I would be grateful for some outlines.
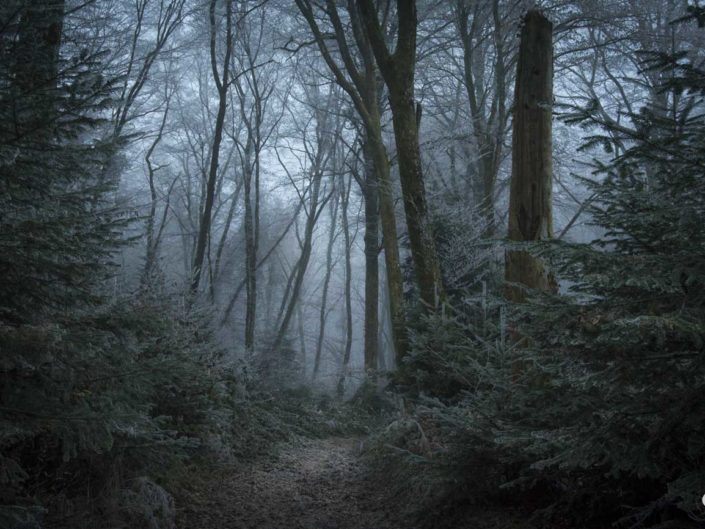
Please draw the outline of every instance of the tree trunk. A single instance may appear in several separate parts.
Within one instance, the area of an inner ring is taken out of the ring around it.
[[[428,307],[436,307],[445,297],[437,252],[431,226],[428,219],[419,143],[417,110],[414,100],[414,73],[416,58],[416,35],[417,25],[415,0],[397,0],[398,31],[396,47],[394,53],[389,52],[373,0],[358,0],[360,13],[375,58],[389,91],[403,199],[412,256],[420,298]]]
[[[379,196],[377,175],[373,159],[369,152],[369,147],[366,141],[363,153],[365,164],[364,197],[365,225],[364,245],[365,263],[365,300],[364,323],[364,366],[366,372],[374,371],[378,368],[379,345],[378,341],[379,323],[379,258]]]
[[[337,218],[337,213],[339,200],[337,195],[330,204],[330,224],[327,251],[326,252],[326,267],[322,290],[321,304],[319,314],[319,330],[317,339],[312,378],[315,380],[319,373],[322,356],[323,342],[325,334],[325,328],[327,317],[327,299],[332,269],[333,253],[333,246],[334,246]]]
[[[495,210],[495,197],[496,183],[502,157],[502,153],[508,116],[506,105],[507,93],[507,63],[512,60],[507,55],[504,40],[505,30],[500,12],[501,8],[499,0],[469,3],[465,0],[456,0],[455,11],[459,33],[463,49],[463,84],[467,95],[472,123],[473,134],[478,152],[475,161],[476,175],[475,190],[476,204],[485,220],[484,236],[488,238],[494,237],[496,229]],[[486,58],[490,44],[494,49],[493,81],[491,89],[485,85],[486,71]],[[491,31],[492,40],[484,36],[487,31]]]
[[[238,97],[240,110],[240,121],[246,128],[246,139],[244,147],[235,134],[233,138],[239,153],[245,188],[245,272],[246,294],[245,349],[248,355],[252,355],[255,346],[257,305],[257,256],[259,244],[260,180],[260,165],[263,146],[262,127],[265,115],[265,109],[271,93],[268,89],[266,82],[262,85],[256,66],[256,59],[260,44],[251,42],[252,36],[245,21],[240,19],[238,23],[238,31],[242,40],[241,47],[245,55],[241,67],[245,75],[244,80],[238,77],[232,81]],[[251,49],[254,43],[256,50]]]
[[[216,252],[214,268],[214,280],[217,281],[220,277],[223,252],[225,248],[230,229],[238,204],[240,195],[243,185],[243,181],[238,181],[235,189],[230,198],[230,204],[224,225],[220,237]]]
[[[200,220],[192,271],[190,290],[191,300],[195,297],[200,283],[205,254],[210,235],[210,231],[218,170],[220,150],[224,130],[224,123],[227,105],[227,96],[229,84],[229,77],[230,57],[232,49],[232,0],[225,0],[226,12],[226,33],[222,80],[219,76],[216,61],[216,23],[215,18],[216,0],[211,0],[209,12],[210,22],[210,48],[212,72],[218,93],[219,101],[217,114],[207,182],[206,184],[204,205]]]
[[[306,347],[306,343],[304,327],[304,318],[302,306],[301,301],[297,305],[297,317],[298,323],[299,341],[301,352],[300,351],[301,365],[301,375],[305,380],[306,374],[306,362],[307,356]]]
[[[508,239],[519,242],[544,240],[552,237],[552,207],[551,203],[552,167],[552,53],[552,23],[537,11],[533,10],[526,15],[521,35],[515,94],[513,131],[512,174],[511,182]],[[510,283],[520,284],[530,289],[550,290],[554,288],[553,281],[540,260],[523,251],[507,251],[506,260],[507,300],[520,302],[526,299],[525,288]]]
[[[299,202],[293,214],[292,219],[287,226],[271,246],[258,261],[255,268],[256,271],[268,261],[288,233],[290,229],[296,222],[296,220],[303,206],[303,202]],[[221,325],[225,325],[237,301],[242,290],[246,285],[246,277],[238,285],[235,289],[223,313],[221,320]],[[259,180],[258,173],[256,170],[255,175],[255,226],[255,247],[259,247],[259,191]],[[269,282],[264,290],[267,307],[264,320],[266,322],[271,322],[271,291]],[[271,266],[268,273],[271,277],[272,271]],[[237,191],[239,194],[239,186]]]
[[[325,61],[340,86],[348,93],[365,127],[366,143],[374,163],[378,188],[379,207],[388,282],[390,311],[393,324],[392,332],[396,355],[400,358],[405,354],[407,347],[407,334],[403,298],[403,286],[399,254],[394,203],[387,152],[382,136],[380,94],[380,81],[373,51],[357,5],[352,2],[347,3],[354,41],[361,60],[361,69],[352,56],[347,34],[338,13],[334,0],[325,0],[325,12],[333,27],[338,50],[341,54],[342,66],[336,63],[329,49],[327,36],[321,31],[314,15],[313,4],[308,0],[296,0],[297,5],[309,24]]]
[[[378,342],[380,345],[378,360],[379,371],[393,370],[395,357],[393,344],[392,333],[393,326],[389,309],[388,294],[388,290],[380,290],[381,303],[380,304],[380,323],[378,329]],[[382,273],[386,273],[386,270],[382,270]]]
[[[337,393],[340,398],[344,397],[345,387],[345,383],[350,361],[352,342],[352,314],[351,291],[352,270],[351,263],[351,248],[350,233],[348,219],[348,208],[351,183],[347,186],[341,184],[341,203],[342,207],[341,216],[344,237],[345,253],[345,296],[346,336],[344,353],[337,388]]]
[[[440,268],[432,232],[432,228],[429,222],[423,178],[419,141],[416,109],[413,98],[413,89],[408,88],[408,82],[392,82],[389,86],[398,162],[407,227],[417,284],[421,299],[427,306],[435,307],[444,296]]]
[[[267,268],[267,281],[264,289],[265,295],[264,321],[268,332],[271,328],[272,317],[273,309],[273,295],[276,284],[275,277],[274,263],[272,261]]]
[[[291,290],[291,295],[286,309],[283,314],[276,336],[271,348],[271,353],[276,353],[281,345],[287,333],[295,307],[299,299],[304,278],[312,252],[313,232],[318,214],[321,183],[323,175],[323,167],[316,167],[312,176],[313,179],[309,204],[308,215],[305,228],[303,246],[301,255],[297,264],[291,272],[295,274]]]
[[[251,155],[252,143],[249,137],[246,147],[245,161],[243,165],[244,173],[244,187],[245,217],[244,221],[246,257],[245,262],[246,300],[245,343],[246,356],[251,356],[254,348],[256,308],[256,245],[254,227],[252,196],[252,184],[253,174],[251,162]]]
[[[382,233],[387,282],[390,315],[392,322],[392,335],[396,356],[399,360],[406,354],[408,346],[406,319],[403,297],[403,278],[401,270],[393,192],[387,151],[382,138],[380,109],[378,100],[372,105],[368,105],[372,123],[366,124],[366,146],[369,150],[377,180],[379,204],[379,219]]]
[[[146,227],[146,249],[145,264],[141,278],[140,285],[140,290],[144,291],[149,287],[156,264],[158,247],[160,243],[160,237],[156,236],[155,229],[156,213],[158,200],[155,181],[156,171],[161,167],[155,167],[152,163],[151,158],[156,148],[162,139],[169,111],[170,103],[170,98],[167,93],[166,101],[166,105],[157,135],[148,149],[144,157],[148,171],[148,181],[150,196],[150,206],[147,218]]]

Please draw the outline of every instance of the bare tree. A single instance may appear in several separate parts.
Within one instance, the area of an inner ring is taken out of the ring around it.
[[[518,17],[512,18],[523,3],[521,0],[474,2],[467,0],[456,0],[454,7],[455,22],[463,49],[462,84],[466,92],[476,149],[475,165],[477,205],[481,210],[485,219],[485,237],[492,237],[495,233],[495,205],[496,183],[503,156],[503,149],[508,130],[509,113],[508,109],[509,83],[516,52],[513,42]]]
[[[312,377],[316,379],[319,373],[321,362],[326,323],[329,312],[328,305],[328,297],[331,275],[333,267],[333,249],[336,238],[337,228],[338,208],[341,201],[339,193],[333,192],[333,198],[330,202],[330,223],[326,253],[325,271],[324,275],[319,313],[319,327],[315,353]]]
[[[396,46],[393,52],[389,51],[373,0],[358,0],[361,17],[373,52],[389,92],[406,220],[415,272],[421,300],[429,307],[435,307],[445,297],[439,262],[427,209],[418,134],[421,109],[414,100],[414,76],[416,60],[417,13],[415,0],[396,0],[397,20]]]
[[[119,138],[127,124],[138,116],[133,113],[140,94],[147,84],[154,66],[183,20],[185,0],[136,0],[133,5],[135,9],[127,61],[125,65],[124,78],[117,105],[113,108],[113,138]],[[154,34],[153,40],[148,49],[142,49],[141,42],[146,34]],[[149,17],[152,10],[155,14],[155,19],[152,23]]]
[[[308,137],[308,123],[302,127],[304,155],[307,163],[306,176],[308,183],[303,193],[299,193],[301,201],[305,200],[304,211],[306,219],[301,247],[301,254],[292,270],[290,278],[290,296],[284,296],[282,316],[269,352],[273,353],[278,351],[285,337],[300,296],[311,255],[313,242],[313,234],[317,221],[332,193],[330,191],[325,197],[321,196],[323,179],[335,150],[335,139],[340,135],[341,119],[333,120],[336,116],[330,112],[339,94],[330,86],[324,100],[317,87],[313,84],[307,92],[307,98],[314,110],[311,120],[315,121],[313,128],[313,139]],[[293,177],[289,175],[290,182],[294,183]],[[282,167],[288,172],[283,162]]]
[[[537,11],[531,10],[525,17],[521,36],[515,94],[514,114],[512,178],[511,182],[508,238],[512,241],[531,241],[544,240],[552,237],[552,205],[551,200],[552,178],[552,107],[553,95],[552,84],[553,74],[552,23]],[[548,290],[553,288],[551,278],[540,261],[526,251],[509,250],[507,254],[506,279],[510,284],[507,290],[507,297],[513,301],[522,301],[525,297],[524,289],[514,284],[520,284],[529,288]]]
[[[245,2],[241,7],[243,13],[237,24],[239,52],[233,56],[238,62],[242,74],[232,79],[239,104],[238,118],[244,125],[245,140],[234,138],[239,157],[244,186],[245,277],[246,290],[245,349],[250,356],[255,348],[255,333],[257,309],[257,259],[259,244],[260,218],[261,161],[263,150],[278,125],[279,118],[274,119],[271,124],[265,126],[265,120],[272,111],[271,99],[276,86],[276,74],[264,68],[272,61],[261,58],[263,47],[263,40],[266,32],[265,21],[268,15],[265,7],[261,7],[257,15],[248,13],[249,4]]]
[[[349,368],[352,346],[352,317],[351,284],[352,278],[351,255],[351,240],[348,216],[348,209],[352,182],[349,178],[349,182],[340,186],[341,216],[341,221],[344,237],[345,273],[345,343],[342,362],[341,363],[337,386],[337,393],[339,397],[343,397],[345,390],[345,383]]]
[[[171,193],[178,178],[173,178],[171,183],[165,195],[165,204],[163,208],[161,221],[156,228],[156,218],[159,199],[156,178],[157,172],[165,168],[164,165],[153,165],[152,158],[157,147],[163,138],[171,104],[174,88],[165,83],[164,105],[165,106],[159,128],[144,157],[147,168],[147,176],[150,198],[149,210],[147,214],[146,225],[146,250],[145,263],[140,286],[143,291],[148,287],[156,267],[158,251],[167,222],[169,211]]]
[[[216,10],[217,0],[211,0],[209,6],[210,54],[211,70],[218,94],[218,110],[215,125],[204,199],[204,205],[201,213],[190,284],[190,292],[192,299],[198,290],[201,279],[207,245],[210,238],[210,231],[218,172],[218,168],[227,104],[227,97],[230,84],[230,62],[233,46],[232,0],[225,0],[225,32],[224,55],[221,74],[218,67]]]
[[[394,204],[388,155],[382,135],[381,89],[379,76],[370,42],[364,29],[357,6],[351,1],[347,3],[347,14],[349,21],[349,31],[345,26],[335,2],[327,0],[325,8],[326,18],[332,30],[339,57],[337,60],[316,17],[313,5],[309,0],[297,0],[297,4],[312,32],[316,43],[335,80],[349,96],[364,125],[365,135],[365,147],[363,151],[366,160],[365,182],[361,185],[366,205],[365,209],[366,219],[365,252],[366,258],[365,347],[366,367],[375,368],[378,354],[377,330],[379,325],[377,309],[379,297],[378,264],[378,225],[382,227],[389,304],[393,326],[392,330],[396,354],[402,358],[408,347],[403,298],[403,281],[401,271]],[[353,42],[349,42],[348,33],[352,33]]]

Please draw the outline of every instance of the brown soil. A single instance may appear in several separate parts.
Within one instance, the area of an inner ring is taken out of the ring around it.
[[[205,490],[191,497],[190,507],[180,512],[178,527],[182,529],[409,529],[408,525],[403,525],[389,509],[389,502],[382,500],[382,493],[366,475],[364,465],[356,454],[356,448],[361,440],[348,438],[330,438],[319,440],[310,440],[284,447],[277,458],[258,461],[238,471],[212,477]]]

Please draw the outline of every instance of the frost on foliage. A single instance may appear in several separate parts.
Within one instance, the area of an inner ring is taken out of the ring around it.
[[[176,511],[173,497],[165,490],[149,478],[144,476],[134,479],[130,487],[121,492],[121,507],[128,521],[130,527],[134,529],[175,529],[175,518]]]

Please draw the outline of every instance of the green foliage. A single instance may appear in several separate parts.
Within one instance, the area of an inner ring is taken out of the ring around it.
[[[396,403],[390,393],[381,389],[377,376],[374,375],[364,380],[347,403],[354,415],[356,410],[371,417],[383,417],[396,411]]]
[[[559,296],[535,292],[526,304],[508,307],[508,348],[470,318],[452,315],[432,316],[416,339],[407,368],[418,385],[414,393],[433,395],[437,400],[423,400],[401,434],[391,430],[382,441],[395,447],[403,462],[392,466],[396,470],[416,468],[406,476],[428,486],[420,509],[430,506],[438,511],[477,501],[507,502],[503,490],[522,500],[521,507],[536,513],[534,520],[555,526],[602,527],[615,522],[626,527],[654,527],[668,519],[683,527],[705,521],[705,512],[700,499],[705,491],[705,414],[701,403],[705,390],[705,187],[705,123],[702,67],[679,57],[650,57],[647,68],[660,68],[669,109],[648,108],[630,116],[633,128],[606,121],[590,107],[569,116],[592,129],[591,142],[616,146],[610,163],[596,165],[597,182],[586,182],[597,197],[589,213],[604,234],[591,244],[546,243],[531,250],[548,261],[565,289]]]
[[[244,459],[248,459],[267,452],[277,443],[292,440],[298,437],[313,438],[335,435],[340,436],[368,433],[375,424],[379,423],[387,408],[379,409],[390,404],[378,394],[375,398],[360,392],[347,403],[333,398],[326,393],[319,393],[302,384],[301,386],[273,391],[261,390],[253,390],[246,398],[238,399],[234,405],[235,422],[238,426],[234,430],[231,444],[235,455]]]
[[[227,437],[232,423],[227,374],[221,369],[217,351],[201,324],[168,315],[164,306],[125,303],[104,307],[92,314],[42,325],[4,326],[0,329],[0,346],[3,352],[0,418],[0,452],[2,456],[2,498],[11,504],[31,505],[30,497],[51,498],[57,494],[66,497],[72,509],[88,511],[103,508],[123,482],[137,473],[147,473],[159,479],[166,478],[171,467],[203,445],[213,443],[215,437]],[[76,487],[85,482],[92,482],[91,492],[82,497]]]
[[[490,368],[491,363],[504,360],[504,340],[501,329],[503,309],[501,300],[492,295],[482,294],[478,296],[469,295],[463,299],[462,311],[450,306],[443,307],[442,311],[418,315],[415,331],[411,335],[411,349],[396,377],[397,384],[413,394],[451,401],[456,401],[465,390],[478,387],[484,378],[484,370]]]
[[[465,509],[487,511],[491,505],[501,504],[503,510],[509,513],[517,506],[508,502],[508,494],[501,489],[502,485],[516,476],[516,467],[521,462],[528,464],[529,458],[506,447],[499,441],[500,427],[509,418],[503,416],[511,410],[512,417],[520,418],[522,408],[511,408],[513,384],[512,367],[518,360],[517,351],[503,341],[500,321],[498,299],[488,304],[492,308],[486,320],[477,319],[478,312],[484,313],[478,299],[477,306],[467,301],[465,313],[447,308],[444,313],[429,313],[421,319],[421,330],[415,331],[413,346],[398,377],[405,382],[414,407],[409,415],[403,414],[373,438],[368,454],[381,479],[387,480],[395,495],[412,498],[406,511],[415,527],[457,527]]]
[[[702,112],[702,76],[693,75],[695,65],[683,63],[683,57],[651,57],[647,67],[661,67],[669,109],[645,110],[631,116],[633,129],[607,127],[624,147],[608,166],[597,167],[604,180],[590,185],[600,198],[592,212],[594,222],[605,230],[602,238],[589,246],[555,244],[544,249],[543,255],[551,260],[558,276],[571,284],[570,295],[527,307],[520,331],[532,338],[532,362],[543,367],[539,378],[548,382],[532,392],[538,398],[549,389],[542,414],[552,419],[544,425],[534,422],[542,443],[525,443],[524,449],[537,454],[533,468],[555,479],[581,478],[582,501],[600,502],[596,512],[612,509],[616,516],[622,503],[636,507],[623,521],[644,525],[654,523],[656,514],[674,509],[698,522],[705,516],[699,498],[705,488],[705,411],[697,404],[705,392],[705,358],[702,353],[705,336],[705,232],[705,168],[702,163],[705,146],[705,116]]]
[[[146,474],[163,483],[170,481],[182,460],[227,446],[232,437],[232,376],[207,328],[198,316],[177,313],[163,300],[157,303],[146,298],[107,301],[106,282],[112,275],[114,252],[128,242],[122,232],[134,215],[118,205],[115,189],[119,175],[114,170],[120,139],[114,138],[105,117],[111,106],[116,78],[105,75],[102,50],[93,50],[75,34],[62,45],[63,2],[17,2],[12,9],[0,8],[0,169],[0,383],[0,526],[35,527],[44,516],[52,523],[95,527],[97,521],[123,526],[129,509],[119,499],[128,497],[130,480]]]
[[[59,53],[60,36],[53,35],[63,19],[61,3],[55,2],[43,6],[25,2],[15,9],[2,11],[11,18],[0,21],[0,38],[4,44],[0,49],[0,164],[2,175],[0,183],[0,268],[0,319],[17,323],[42,320],[44,312],[97,302],[97,287],[111,272],[109,265],[116,248],[123,243],[122,231],[129,222],[129,213],[117,206],[113,195],[116,179],[108,177],[108,168],[117,140],[103,141],[100,137],[105,136],[103,116],[110,107],[117,79],[101,75],[104,51],[77,50],[68,45]]]
[[[174,505],[170,494],[178,494],[193,474],[221,462],[256,457],[295,435],[316,436],[358,431],[364,419],[341,406],[295,390],[298,375],[294,349],[287,342],[277,356],[263,356],[256,369],[228,360],[218,346],[207,323],[214,315],[179,311],[184,301],[144,291],[136,298],[105,296],[114,270],[115,251],[129,242],[123,233],[136,214],[120,206],[117,194],[121,138],[114,138],[114,124],[107,120],[118,80],[100,63],[107,53],[82,40],[79,28],[61,45],[64,2],[17,2],[14,9],[0,8],[0,235],[0,514],[0,527],[40,527],[43,517],[51,526],[88,527],[135,527]]]

